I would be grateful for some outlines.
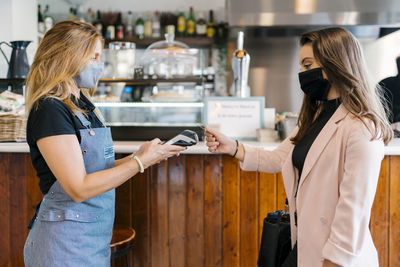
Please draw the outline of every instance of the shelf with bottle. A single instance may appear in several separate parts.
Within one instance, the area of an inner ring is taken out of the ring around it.
[[[210,90],[209,81],[206,76],[188,76],[184,77],[164,78],[152,79],[154,78],[136,78],[132,79],[126,78],[103,78],[99,80],[99,84],[96,92],[95,101],[100,102],[197,102],[201,101],[205,91],[203,90]]]
[[[111,39],[105,38],[105,43],[106,47],[110,42],[134,42],[138,48],[143,48],[148,46],[155,42],[163,40],[165,40],[165,38],[157,37],[158,38],[152,37],[147,37],[142,39],[137,37],[125,37],[122,39]],[[173,40],[176,40],[184,43],[191,47],[212,47],[214,44],[214,38],[204,37],[177,37]]]
[[[131,85],[154,85],[160,83],[185,83],[190,82],[194,83],[201,84],[206,81],[206,77],[200,77],[194,76],[192,77],[179,78],[161,79],[157,78],[157,79],[148,78],[148,79],[139,79],[117,78],[103,78],[99,80],[99,83],[125,83]]]
[[[138,12],[134,12],[130,10],[122,12],[93,10],[91,7],[86,12],[81,9],[71,7],[68,14],[59,14],[56,16],[50,14],[50,7],[46,4],[45,11],[41,10],[41,6],[38,4],[38,18],[39,40],[43,37],[46,31],[50,29],[54,23],[65,19],[85,21],[93,24],[104,37],[106,45],[113,41],[121,41],[134,42],[140,48],[145,47],[157,41],[164,40],[164,33],[172,33],[168,28],[172,28],[172,32],[176,36],[176,40],[183,42],[192,47],[211,48],[218,42],[218,34],[220,26],[227,24],[222,22],[216,23],[214,19],[214,11],[210,10],[206,12],[202,11],[195,11],[190,7],[188,13],[181,9],[178,13],[166,11],[160,12],[156,11]]]
[[[25,78],[0,78],[0,94],[2,91],[9,90],[13,92],[13,93],[22,94],[23,94],[25,83]]]
[[[201,84],[206,82],[206,77],[196,76],[192,76],[194,77],[174,78],[165,79],[163,78],[155,78],[157,79],[149,78],[134,79],[126,78],[103,78],[99,79],[99,83],[125,83],[131,85],[154,85],[160,83],[192,83]],[[0,78],[0,83],[9,85],[13,86],[14,85],[25,84],[25,78]]]
[[[212,9],[209,12],[209,19],[207,23],[203,12],[199,12],[197,21],[192,7],[191,6],[187,19],[184,12],[180,11],[178,15],[171,12],[164,12],[160,13],[157,11],[153,14],[149,11],[142,13],[134,14],[129,10],[126,14],[111,12],[102,12],[98,11],[96,20],[92,22],[105,38],[105,44],[118,41],[134,42],[137,47],[145,47],[153,43],[164,39],[164,33],[174,34],[177,40],[183,42],[192,47],[204,47],[208,48],[214,45],[218,25],[214,24],[214,17]]]
[[[0,78],[0,82],[8,83],[12,84],[10,83],[23,83],[25,82],[25,78]]]

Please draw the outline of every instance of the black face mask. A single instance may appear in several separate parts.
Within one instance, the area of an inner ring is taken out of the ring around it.
[[[323,77],[322,68],[315,68],[310,70],[298,73],[301,88],[305,94],[313,100],[326,101],[331,85],[329,81]]]

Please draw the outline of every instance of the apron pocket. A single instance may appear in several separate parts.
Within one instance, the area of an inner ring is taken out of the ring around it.
[[[60,221],[69,221],[86,222],[90,223],[91,222],[96,222],[100,220],[100,215],[97,214],[99,213],[84,212],[80,212],[71,210],[44,210],[39,213],[38,218],[39,220],[44,221],[51,221],[55,222]]]

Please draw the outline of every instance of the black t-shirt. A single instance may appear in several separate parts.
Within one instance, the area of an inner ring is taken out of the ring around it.
[[[32,163],[37,172],[37,176],[39,177],[39,186],[43,194],[46,194],[56,180],[55,177],[49,168],[38,148],[37,141],[42,138],[51,136],[69,134],[75,134],[80,142],[81,140],[79,129],[86,129],[79,120],[67,106],[62,102],[53,98],[41,98],[37,107],[32,108],[27,121],[27,142],[29,146]],[[104,127],[102,123],[94,113],[94,106],[82,93],[79,99],[75,103],[78,107],[86,111],[92,128]]]

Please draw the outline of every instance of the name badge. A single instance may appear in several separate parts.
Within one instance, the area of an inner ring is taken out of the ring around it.
[[[104,158],[106,159],[114,157],[114,147],[112,146],[107,146],[109,147],[105,147],[104,150]]]

